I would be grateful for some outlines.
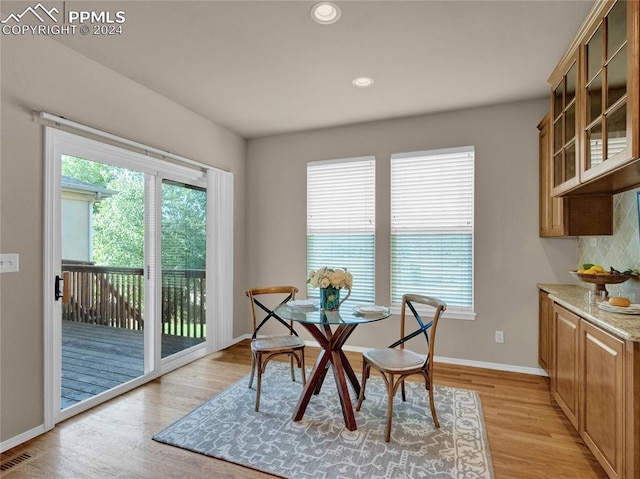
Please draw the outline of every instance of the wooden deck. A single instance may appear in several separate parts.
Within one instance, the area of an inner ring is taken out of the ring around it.
[[[144,373],[143,356],[144,350],[143,331],[109,327],[91,324],[66,321],[62,321],[62,367],[61,390],[61,409],[65,408],[138,377]],[[175,336],[162,335],[162,358],[202,342],[202,338],[198,339]]]

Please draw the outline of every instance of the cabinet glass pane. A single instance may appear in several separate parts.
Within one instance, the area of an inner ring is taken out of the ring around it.
[[[567,147],[565,151],[565,180],[571,179],[575,177],[576,173],[576,160],[575,143],[573,143]]]
[[[626,105],[624,105],[611,114],[607,116],[607,158],[611,158],[621,151],[625,149],[627,144],[626,135]]]
[[[587,151],[588,156],[587,161],[587,168],[591,168],[603,162],[603,153],[602,130],[602,124],[599,123],[587,131],[588,146]]]
[[[588,80],[593,79],[601,68],[603,63],[603,59],[602,55],[603,51],[603,42],[602,25],[601,25],[587,44]]]
[[[554,124],[554,153],[561,149],[563,145],[562,126],[563,120],[561,116]]]
[[[562,152],[561,152],[554,156],[553,163],[553,187],[560,185],[563,181],[562,175],[563,171],[562,158]]]
[[[568,72],[566,76],[566,97],[565,104],[569,104],[575,97],[576,92],[577,74],[577,67],[575,62]]]
[[[625,41],[627,30],[626,26],[627,18],[626,14],[627,10],[627,1],[619,0],[610,12],[607,17],[607,57],[609,60]]]
[[[575,136],[575,130],[576,132],[575,126],[576,122],[575,117],[575,102],[567,110],[565,116],[565,143],[570,142]]]
[[[614,103],[626,94],[626,83],[627,77],[626,58],[627,48],[625,46],[616,54],[607,66],[607,109],[611,107]]]
[[[599,74],[587,88],[587,101],[588,123],[590,123],[602,115],[602,74]]]
[[[556,119],[562,114],[563,110],[563,82],[561,82],[554,92],[554,119]]]

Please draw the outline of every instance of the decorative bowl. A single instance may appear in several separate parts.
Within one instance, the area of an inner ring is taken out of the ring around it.
[[[596,275],[594,274],[585,274],[573,272],[580,280],[590,283],[599,284],[616,284],[623,283],[629,279],[634,275],[628,274],[611,274],[609,273]]]
[[[589,283],[596,284],[595,290],[605,291],[608,298],[608,293],[605,286],[607,284],[616,284],[623,283],[635,275],[629,274],[615,274],[609,273],[597,274],[583,274],[576,271],[570,271],[570,274],[580,280]]]

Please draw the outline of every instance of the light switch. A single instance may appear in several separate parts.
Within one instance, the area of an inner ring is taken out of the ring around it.
[[[19,254],[0,254],[0,273],[4,273],[17,272],[19,271]]]

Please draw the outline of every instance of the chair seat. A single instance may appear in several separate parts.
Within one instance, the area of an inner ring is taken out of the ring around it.
[[[251,345],[252,351],[262,352],[261,351],[277,352],[280,350],[287,350],[293,348],[301,348],[305,346],[304,342],[300,337],[293,335],[283,335],[281,336],[273,336],[259,337],[252,340]]]
[[[426,355],[421,355],[410,350],[404,349],[386,348],[384,349],[376,349],[367,351],[363,353],[364,358],[371,364],[380,370],[393,372],[402,373],[414,370],[419,370],[423,365],[426,359]]]

